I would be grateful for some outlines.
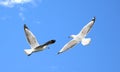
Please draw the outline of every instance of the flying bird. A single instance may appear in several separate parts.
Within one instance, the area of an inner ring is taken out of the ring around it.
[[[56,42],[56,40],[51,40],[41,45],[39,44],[35,36],[34,35],[29,29],[26,25],[25,23],[24,25],[24,29],[27,40],[30,45],[31,49],[25,49],[24,51],[29,57],[32,53],[36,52],[41,51],[47,48],[48,46],[48,45],[52,44]]]
[[[77,44],[81,42],[82,45],[85,46],[89,44],[91,40],[91,38],[86,38],[86,36],[94,24],[96,19],[94,16],[93,18],[88,24],[84,26],[80,32],[76,35],[70,35],[70,38],[74,38],[73,39],[63,46],[63,48],[56,54],[64,53],[62,52],[66,51],[71,48]]]

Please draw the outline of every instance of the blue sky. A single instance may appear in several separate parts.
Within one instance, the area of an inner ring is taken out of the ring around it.
[[[1,72],[120,72],[120,47],[119,43],[120,39],[120,32],[119,34],[120,28],[119,22],[120,20],[120,1],[118,0],[98,0],[100,1],[92,0],[0,0],[0,33],[1,33],[0,40],[1,45],[0,56],[0,62]],[[93,27],[87,37],[90,37],[92,40],[89,46],[83,46],[79,44],[73,48],[59,55],[55,55],[64,45],[66,43],[71,39],[67,37],[72,34],[78,34],[82,27],[88,23],[95,15],[96,17],[96,21]],[[39,42],[40,43],[42,44],[47,41],[52,39],[56,39],[56,43],[52,45],[49,45],[50,49],[44,50],[45,51],[35,53],[28,57],[24,52],[24,49],[29,48],[30,48],[29,44],[27,43],[23,27],[25,23],[35,35]]]

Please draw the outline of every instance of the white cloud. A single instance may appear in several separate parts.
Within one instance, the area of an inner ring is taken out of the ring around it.
[[[0,5],[8,7],[13,7],[18,4],[21,4],[30,3],[34,0],[0,0]]]
[[[35,7],[40,4],[37,3],[41,3],[41,0],[0,0],[0,6],[4,6],[10,8],[14,8],[15,6],[18,10],[18,16],[22,19],[20,20],[25,21],[26,18],[24,12],[27,11],[24,5],[27,4],[32,4],[27,6],[31,7]],[[4,20],[6,18],[0,18],[0,19]],[[39,23],[41,22],[36,22]]]

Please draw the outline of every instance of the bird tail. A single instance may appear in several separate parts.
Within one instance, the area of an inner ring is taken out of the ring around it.
[[[84,46],[88,45],[91,41],[91,38],[86,38],[82,39],[82,42],[81,42],[83,46]]]
[[[32,49],[25,49],[24,51],[29,57],[32,53]]]

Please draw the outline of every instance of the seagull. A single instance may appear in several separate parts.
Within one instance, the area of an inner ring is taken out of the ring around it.
[[[39,44],[35,36],[34,35],[29,29],[26,25],[25,23],[24,25],[24,29],[27,40],[30,45],[31,49],[25,49],[24,51],[29,57],[32,53],[36,52],[41,51],[47,48],[48,46],[48,45],[52,44],[56,42],[56,40],[50,40],[47,42],[41,45]]]
[[[77,44],[81,42],[82,45],[85,46],[89,44],[91,40],[91,38],[85,38],[88,33],[94,24],[96,19],[94,16],[91,21],[86,25],[84,26],[80,32],[76,35],[70,35],[70,38],[74,38],[63,46],[63,48],[56,54],[64,53],[62,52],[66,51],[71,48]]]

